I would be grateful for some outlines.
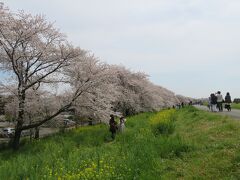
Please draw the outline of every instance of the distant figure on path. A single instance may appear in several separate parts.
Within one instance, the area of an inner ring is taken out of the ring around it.
[[[122,116],[120,119],[120,123],[119,128],[120,132],[124,132],[126,119]]]
[[[225,108],[229,111],[231,111],[231,104],[232,102],[231,97],[229,92],[228,91],[225,97]]]
[[[211,100],[211,94],[210,97],[208,99],[208,105],[209,111],[213,111]]]
[[[193,104],[193,102],[191,100],[189,103],[189,106],[192,106]]]
[[[112,134],[111,136],[114,141],[117,129],[117,123],[114,118],[114,115],[110,115],[110,117],[111,117],[109,121],[110,129],[109,129]]]
[[[219,110],[219,112],[222,112],[223,110],[223,104],[222,106],[223,102],[223,98],[220,91],[218,91],[216,95],[217,97],[217,106]]]
[[[181,105],[182,108],[184,108],[184,102],[182,102]]]
[[[181,108],[181,104],[180,103],[176,105],[177,109],[180,109]]]
[[[212,112],[217,112],[217,98],[213,92],[211,95]]]

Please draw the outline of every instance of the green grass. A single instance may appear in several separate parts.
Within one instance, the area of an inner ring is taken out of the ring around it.
[[[232,104],[232,108],[235,109],[240,109],[240,102],[239,104],[233,103]]]
[[[221,116],[198,110],[192,107],[179,110],[168,110],[157,113],[146,113],[127,118],[127,130],[122,134],[118,134],[114,141],[111,140],[107,125],[100,125],[81,128],[63,134],[59,134],[31,143],[26,143],[17,153],[10,150],[4,150],[0,152],[0,179],[89,179],[145,179],[149,180],[154,179],[240,179],[240,122]]]

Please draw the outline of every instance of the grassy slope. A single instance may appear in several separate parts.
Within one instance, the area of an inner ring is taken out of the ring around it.
[[[230,178],[230,179],[234,178],[239,179],[240,177],[240,130],[240,122],[235,120],[228,119],[227,117],[223,117],[194,109],[186,109],[179,113],[178,118],[176,122],[176,131],[183,140],[192,147],[191,152],[183,154],[182,158],[178,159],[169,160],[169,163],[174,170],[172,173],[174,177],[178,172],[181,177],[188,178],[221,179]]]
[[[184,179],[191,179],[196,178],[203,179],[240,178],[240,121],[230,120],[224,117],[197,110],[193,108],[187,108],[177,111],[166,111],[159,113],[147,113],[128,118],[126,131],[123,135],[118,135],[115,141],[110,141],[110,135],[106,126],[102,125],[91,127],[85,127],[62,135],[58,135],[29,144],[25,145],[19,152],[15,153],[8,150],[0,152],[0,179],[19,179],[23,178],[38,179],[55,179],[59,177],[70,179],[145,179],[173,179],[177,178]],[[156,132],[157,121],[166,120],[167,124],[171,118],[171,122],[175,127],[174,131],[169,131],[168,135],[162,135]]]
[[[235,109],[240,109],[240,104],[232,103],[232,108]]]

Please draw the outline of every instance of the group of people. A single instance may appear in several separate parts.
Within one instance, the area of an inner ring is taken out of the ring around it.
[[[231,111],[231,104],[232,102],[231,97],[229,92],[227,92],[225,97],[224,99],[220,91],[216,92],[218,93],[214,93],[210,94],[208,105],[209,110],[213,112],[218,112],[216,111],[222,112],[223,110],[223,103],[225,104],[224,107],[229,111]]]
[[[112,139],[115,139],[116,132],[119,130],[119,132],[123,132],[125,128],[125,124],[126,120],[124,116],[122,116],[120,117],[119,126],[118,124],[115,120],[114,115],[110,115],[109,125],[110,127],[109,131],[110,129]]]
[[[180,109],[185,107],[186,105],[191,106],[194,104],[192,103],[194,102],[190,101],[187,103],[182,102],[178,104],[172,106],[173,109]]]

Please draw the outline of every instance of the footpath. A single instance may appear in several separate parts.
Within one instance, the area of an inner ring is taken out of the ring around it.
[[[226,110],[225,110],[222,112],[217,112],[217,114],[220,114],[224,116],[229,116],[235,119],[236,119],[240,120],[240,110],[235,109],[231,109],[233,110],[229,112]],[[201,110],[208,111],[209,111],[208,107],[204,106],[196,105],[193,106]]]

